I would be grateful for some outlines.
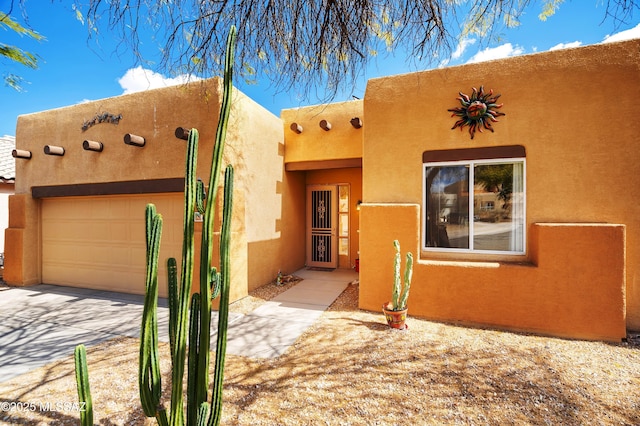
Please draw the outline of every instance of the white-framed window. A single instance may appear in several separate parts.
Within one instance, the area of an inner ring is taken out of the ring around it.
[[[425,155],[426,160],[423,165],[424,198],[423,221],[423,251],[444,251],[507,254],[525,254],[526,229],[525,170],[525,157],[497,158],[458,159],[448,161],[428,161],[432,157],[444,157]],[[491,153],[490,148],[480,157],[489,157]]]

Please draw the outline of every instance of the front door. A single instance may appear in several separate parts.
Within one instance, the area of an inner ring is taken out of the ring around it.
[[[325,268],[337,268],[338,264],[337,247],[337,214],[338,210],[337,195],[337,186],[331,185],[309,185],[307,191],[307,266]]]

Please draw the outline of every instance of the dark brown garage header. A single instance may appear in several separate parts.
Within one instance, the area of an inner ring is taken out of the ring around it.
[[[183,192],[184,190],[184,178],[166,178],[164,179],[141,180],[114,182],[60,185],[44,186],[36,186],[32,187],[32,198],[38,198],[84,196],[116,195]]]

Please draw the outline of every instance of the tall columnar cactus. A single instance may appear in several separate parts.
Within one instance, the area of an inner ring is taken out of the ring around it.
[[[86,348],[83,344],[76,346],[74,355],[77,387],[80,404],[80,424],[83,426],[93,426],[93,419],[92,400],[90,390],[86,357]]]
[[[215,205],[221,172],[227,125],[231,106],[232,82],[236,30],[232,26],[227,40],[222,102],[210,172],[209,192],[205,194],[204,185],[196,177],[199,132],[191,128],[187,142],[182,259],[180,274],[175,258],[168,259],[169,340],[172,366],[170,407],[161,404],[161,379],[158,343],[158,322],[157,318],[159,245],[162,231],[162,218],[152,203],[146,207],[146,236],[147,258],[146,291],[140,340],[139,381],[141,404],[145,415],[156,418],[160,425],[174,426],[189,425],[218,425],[221,419],[223,378],[227,336],[230,280],[230,244],[233,186],[233,167],[229,165],[225,171],[222,227],[220,233],[220,271],[211,266],[215,217]],[[220,294],[214,376],[211,403],[208,400],[210,352],[211,301]],[[195,252],[193,215],[197,209],[204,217],[202,230],[199,291],[191,297]],[[186,416],[185,418],[184,380],[185,360],[187,365]],[[79,393],[83,382],[78,378]],[[187,359],[187,340],[190,353]]]
[[[215,220],[215,204],[221,171],[227,126],[231,103],[235,28],[231,28],[227,43],[222,103],[210,173],[209,193],[205,194],[203,183],[196,179],[197,158],[199,135],[196,129],[190,130],[187,145],[185,183],[184,237],[182,255],[182,266],[179,285],[175,258],[168,261],[169,279],[170,319],[169,328],[172,365],[171,410],[168,419],[164,409],[144,410],[148,416],[155,416],[161,424],[180,425],[185,424],[183,384],[188,335],[189,353],[187,364],[187,407],[186,420],[189,425],[204,422],[211,425],[220,423],[222,383],[226,347],[230,278],[230,232],[233,184],[233,168],[228,165],[225,173],[223,215],[220,242],[220,272],[211,266],[213,247],[213,227]],[[154,362],[157,358],[157,302],[148,302],[149,310],[143,316],[143,332],[141,336],[141,359],[140,366],[141,400],[158,405],[154,393],[160,382],[160,374]],[[211,300],[220,294],[220,302],[212,401],[208,403],[211,311]],[[204,215],[201,246],[200,271],[200,288],[190,301],[193,276],[195,246],[193,215],[197,208]],[[147,277],[150,281],[146,299],[157,298],[157,273],[150,272]],[[147,217],[147,229],[156,229],[153,223],[161,218],[156,214],[149,213]],[[157,269],[157,254],[150,253],[147,261],[149,270]],[[144,381],[150,376],[151,387]]]

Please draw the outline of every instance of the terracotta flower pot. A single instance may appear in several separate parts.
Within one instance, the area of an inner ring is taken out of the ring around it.
[[[391,328],[399,329],[403,329],[407,328],[406,322],[405,324],[408,309],[400,310],[398,311],[388,310],[387,307],[388,304],[383,304],[382,309],[388,324]]]

